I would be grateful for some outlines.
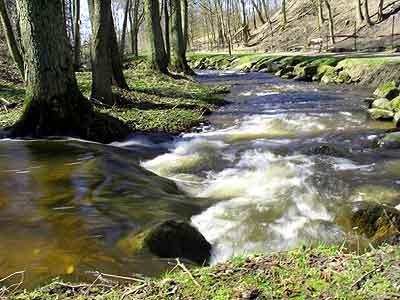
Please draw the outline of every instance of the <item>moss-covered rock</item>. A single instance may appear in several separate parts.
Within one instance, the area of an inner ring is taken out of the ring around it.
[[[382,109],[391,110],[390,101],[388,99],[384,98],[378,98],[372,102],[372,108],[377,108]]]
[[[117,245],[120,250],[127,255],[136,255],[147,250],[157,256],[164,258],[184,258],[200,264],[207,263],[211,255],[211,245],[196,228],[184,221],[179,221],[169,220],[152,227],[141,232],[136,232],[129,234],[118,242]]]
[[[396,112],[395,112],[393,119],[393,122],[396,127],[400,127],[400,111]]]
[[[337,80],[336,78],[337,83],[345,83],[350,84],[352,80],[351,77],[347,71],[343,70],[339,72],[338,75]]]
[[[400,231],[400,211],[392,207],[376,203],[354,202],[352,209],[352,224],[358,233],[362,234],[374,242],[381,243],[388,240],[392,240],[394,236],[398,236]]]
[[[207,263],[211,256],[211,245],[198,230],[188,223],[180,221],[174,221],[167,221],[153,228],[145,240],[147,246],[149,247],[150,251],[160,257],[169,258],[179,257],[188,259],[197,263],[202,264]]]
[[[379,108],[373,108],[368,110],[370,117],[375,120],[392,120],[394,116],[394,114],[392,110],[383,109]]]
[[[390,81],[383,84],[382,84],[375,90],[374,95],[380,98],[386,98],[390,100],[391,100],[399,96],[400,92],[400,91],[395,81]]]
[[[400,112],[400,96],[399,96],[395,98],[391,101],[390,102],[390,108],[395,112]]]
[[[307,64],[306,62],[295,66],[294,69],[293,73],[295,77],[294,77],[296,80],[311,81],[316,74],[317,74],[318,66],[318,65]]]
[[[392,132],[387,134],[379,141],[379,145],[382,147],[387,148],[400,148],[400,132]]]
[[[328,66],[321,67],[319,71],[318,70],[319,74],[323,74],[321,77],[321,83],[326,84],[335,84],[337,80],[337,75],[338,77],[337,71],[335,68],[335,67],[330,66],[326,65]]]

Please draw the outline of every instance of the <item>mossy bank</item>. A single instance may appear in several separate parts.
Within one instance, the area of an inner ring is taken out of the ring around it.
[[[227,88],[218,86],[212,87],[202,86],[193,79],[187,78],[175,79],[169,76],[152,71],[145,60],[130,61],[126,64],[125,75],[130,90],[114,89],[115,102],[113,106],[109,106],[94,102],[95,110],[117,118],[129,126],[132,132],[138,131],[143,132],[161,132],[173,134],[189,131],[194,127],[206,121],[206,116],[223,104],[223,94],[227,92]],[[0,84],[0,129],[12,126],[22,114],[24,94],[24,84],[2,80]],[[79,86],[84,95],[89,97],[91,88],[91,72],[78,72],[77,77]]]
[[[374,89],[380,84],[393,80],[398,80],[400,77],[400,58],[393,56],[348,56],[327,54],[313,55],[301,55],[255,54],[237,54],[233,55],[223,54],[200,54],[194,53],[189,56],[191,66],[196,69],[220,69],[225,70],[230,69],[248,72],[261,72],[272,73],[285,79],[292,79],[308,81],[319,81],[325,84],[357,84],[370,87]]]
[[[308,248],[302,247],[289,252],[257,255],[246,257],[237,257],[228,262],[211,267],[198,268],[189,270],[181,266],[157,279],[139,278],[138,282],[121,284],[110,280],[106,282],[99,281],[86,284],[67,284],[55,281],[45,286],[32,291],[19,291],[8,295],[9,299],[27,300],[40,299],[46,300],[55,299],[74,299],[78,300],[101,299],[211,299],[219,300],[238,299],[343,299],[400,299],[400,293],[400,262],[400,249],[388,246],[377,249],[365,254],[349,253],[341,247],[318,246],[314,248]]]

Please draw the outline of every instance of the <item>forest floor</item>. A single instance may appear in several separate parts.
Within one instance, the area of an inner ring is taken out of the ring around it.
[[[272,299],[400,299],[400,251],[398,247],[386,246],[363,254],[349,253],[338,247],[319,246],[314,248],[301,247],[289,252],[256,255],[248,257],[238,257],[226,262],[210,267],[188,269],[182,264],[173,271],[165,274],[157,279],[137,279],[141,281],[133,284],[122,284],[98,281],[94,283],[80,284],[68,284],[56,281],[32,291],[18,291],[14,294],[10,295],[8,299],[19,300],[30,300],[71,299],[78,300],[101,299],[154,299],[158,300],[175,299],[253,300]]]
[[[114,88],[115,104],[112,106],[94,104],[96,110],[109,114],[124,121],[133,131],[150,132],[164,132],[173,134],[188,131],[206,120],[205,116],[218,108],[224,101],[221,95],[229,90],[225,87],[206,87],[189,78],[176,80],[169,76],[150,71],[144,59],[136,60],[130,60],[125,71],[126,78],[130,91]],[[0,128],[11,126],[16,122],[22,113],[24,96],[25,91],[22,83],[14,80],[9,81],[2,78],[0,82]],[[81,90],[85,96],[89,97],[91,86],[91,72],[78,72],[77,79]]]

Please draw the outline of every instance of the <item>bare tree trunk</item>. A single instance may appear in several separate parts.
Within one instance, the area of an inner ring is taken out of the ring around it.
[[[328,14],[329,26],[330,39],[332,44],[335,44],[335,37],[334,26],[334,22],[333,15],[331,7],[329,0],[324,0],[327,10]]]
[[[170,4],[168,0],[165,0],[164,3],[164,18],[165,42],[165,46],[166,52],[168,59],[168,63],[170,62],[171,56],[170,34],[170,21],[169,10]]]
[[[364,21],[364,17],[362,12],[361,1],[362,0],[355,0],[355,7],[357,19],[359,24],[360,24]]]
[[[263,16],[261,9],[257,4],[255,1],[256,0],[252,0],[252,4],[257,13],[258,16],[262,24],[265,24],[266,22]]]
[[[62,1],[36,0],[17,0],[20,17],[21,39],[24,52],[24,57],[26,72],[26,90],[25,107],[22,117],[13,129],[13,136],[29,136],[70,135],[84,137],[88,137],[90,124],[93,114],[91,104],[82,96],[77,84],[73,68],[73,62],[62,13]]]
[[[3,30],[4,30],[6,40],[9,52],[11,56],[16,64],[19,71],[23,79],[25,80],[24,69],[24,61],[17,43],[12,27],[8,14],[7,9],[5,5],[4,0],[0,0],[0,18]]]
[[[324,0],[318,0],[318,16],[319,28],[321,29],[323,25],[323,24],[325,21],[323,11],[323,5],[322,1]]]
[[[247,16],[246,11],[246,5],[245,0],[241,0],[242,10],[242,15],[243,21],[242,19],[243,33],[243,39],[244,45],[246,45],[248,44],[249,36],[249,32]]]
[[[151,50],[151,57],[152,67],[157,70],[163,73],[168,74],[168,58],[165,50],[164,43],[163,35],[160,23],[160,17],[159,0],[145,0],[145,8],[146,28],[150,46]]]
[[[80,17],[80,0],[74,0],[74,27],[74,68],[75,70],[79,70],[81,65],[81,59],[80,61],[81,53],[81,45],[80,24],[81,24]]]
[[[282,15],[282,27],[285,28],[287,24],[287,19],[286,4],[286,0],[282,0],[282,5],[281,9]]]
[[[369,26],[373,25],[369,14],[369,7],[368,0],[364,0],[364,14],[365,20],[368,26],[369,24]]]
[[[172,35],[172,65],[174,69],[178,72],[182,72],[182,73],[191,75],[193,72],[189,66],[186,59],[186,49],[184,36],[183,32],[182,21],[182,13],[181,0],[171,0],[171,13],[172,25],[171,29]]]
[[[121,39],[120,50],[121,59],[123,59],[125,51],[126,41],[127,26],[128,22],[128,17],[129,11],[131,4],[131,0],[126,0],[126,4],[124,13],[124,17],[122,31]]]
[[[383,10],[384,0],[380,0],[378,6],[378,21],[384,20],[383,19],[383,13],[384,15]]]
[[[111,105],[113,104],[112,89],[112,82],[113,72],[112,65],[110,39],[111,41],[111,33],[109,29],[111,25],[110,22],[112,18],[111,9],[111,0],[92,0],[93,5],[92,8],[93,49],[92,51],[93,55],[92,60],[92,87],[91,98],[95,99],[98,101]]]

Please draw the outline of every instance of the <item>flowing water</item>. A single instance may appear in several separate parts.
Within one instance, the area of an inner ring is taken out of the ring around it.
[[[179,218],[191,218],[192,222],[213,245],[212,263],[224,260],[232,256],[263,251],[287,250],[303,243],[324,242],[338,244],[355,239],[348,221],[349,203],[356,201],[375,201],[397,205],[400,201],[400,155],[397,151],[383,150],[376,147],[377,135],[392,125],[388,123],[369,121],[366,116],[364,100],[372,91],[346,87],[324,87],[314,84],[285,81],[267,74],[224,72],[202,72],[197,78],[205,84],[231,84],[232,92],[225,98],[232,103],[210,117],[210,125],[199,127],[192,133],[175,138],[136,136],[124,142],[104,145],[75,140],[22,141],[0,140],[0,278],[13,272],[25,270],[27,283],[35,284],[55,276],[64,276],[68,280],[89,280],[91,270],[122,275],[140,274],[155,275],[168,268],[166,261],[157,258],[146,252],[136,252],[131,236],[161,220]]]

